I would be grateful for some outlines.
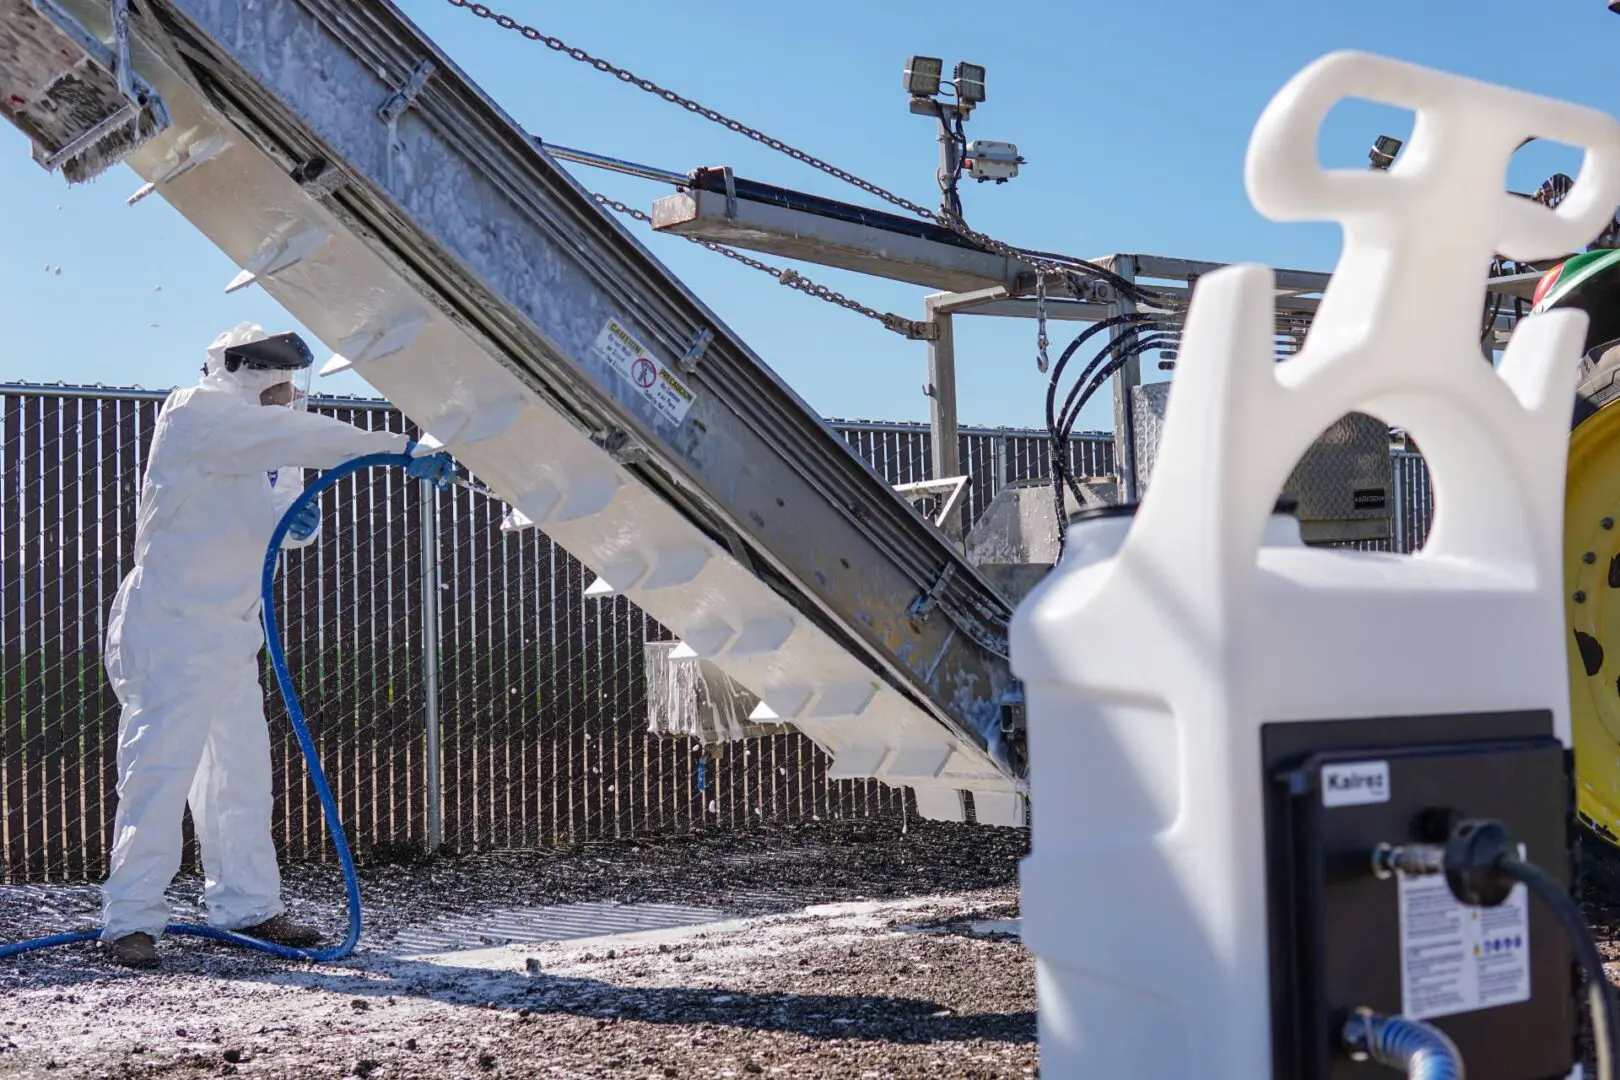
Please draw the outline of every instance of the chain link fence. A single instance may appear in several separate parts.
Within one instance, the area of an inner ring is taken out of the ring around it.
[[[899,812],[904,794],[872,781],[828,781],[821,751],[797,733],[712,745],[648,732],[643,645],[672,636],[623,598],[588,595],[594,576],[536,529],[503,532],[501,504],[462,488],[440,493],[393,469],[349,476],[325,496],[319,543],[284,558],[279,601],[291,671],[357,858],[404,859],[430,849],[538,848],[630,835]],[[0,387],[0,882],[98,879],[105,871],[115,804],[115,739],[119,711],[100,665],[106,615],[131,561],[144,458],[163,393],[96,388]],[[284,859],[331,858],[322,812],[268,670],[265,695],[273,742],[276,841]],[[1028,431],[967,429],[960,437],[972,521],[1007,482],[1047,475],[1047,438]],[[835,421],[834,427],[893,484],[931,479],[929,433],[920,425]],[[1393,546],[1412,551],[1427,530],[1427,481],[1420,459],[1404,454],[1396,464],[1402,493]],[[362,427],[416,433],[398,413],[374,401],[318,402],[319,410]],[[1070,465],[1081,476],[1112,471],[1111,439],[1094,433],[1073,439]],[[188,821],[186,860],[196,860]]]

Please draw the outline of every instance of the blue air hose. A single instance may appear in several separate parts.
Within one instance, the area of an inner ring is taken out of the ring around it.
[[[414,460],[407,454],[374,454],[356,458],[324,473],[295,499],[278,524],[267,548],[262,577],[262,616],[272,668],[292,726],[306,761],[310,781],[318,796],[342,872],[347,899],[348,931],[343,941],[335,947],[322,949],[299,949],[200,924],[169,924],[166,933],[219,940],[291,960],[328,961],[343,958],[353,951],[361,932],[361,899],[357,877],[337,807],[326,778],[288,670],[275,609],[275,582],[282,546],[296,516],[319,497],[322,492],[348,476],[370,467],[407,466]],[[0,959],[50,947],[99,939],[100,930],[64,933],[0,946]]]

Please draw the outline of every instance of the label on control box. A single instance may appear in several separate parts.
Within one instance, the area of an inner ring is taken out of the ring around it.
[[[1527,1001],[1531,997],[1528,898],[1524,885],[1516,886],[1504,903],[1491,909],[1463,905],[1453,897],[1443,875],[1398,876],[1403,1015],[1413,1019],[1428,1019]]]
[[[1390,781],[1388,761],[1366,761],[1360,762],[1324,765],[1321,772],[1322,806],[1329,808],[1389,802],[1390,796]]]

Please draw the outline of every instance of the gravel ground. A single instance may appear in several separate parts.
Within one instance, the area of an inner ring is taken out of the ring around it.
[[[45,1077],[357,1076],[362,1077],[906,1077],[1021,1078],[1035,1074],[1033,962],[1002,921],[1017,917],[1016,872],[1026,838],[1021,832],[912,823],[846,822],[581,848],[565,853],[504,853],[364,870],[367,932],[355,957],[335,965],[288,964],[195,940],[165,941],[161,973],[131,973],[104,963],[89,945],[0,961],[0,1075]],[[401,958],[400,942],[414,929],[448,918],[519,907],[594,902],[696,904],[731,916],[696,927],[535,945],[486,937],[478,950]],[[93,924],[95,890],[86,887],[0,888],[0,941]],[[285,886],[293,910],[338,931],[342,894],[330,868],[290,868]],[[173,890],[178,918],[193,912],[199,883],[185,879]]]
[[[289,964],[196,940],[165,941],[162,972],[134,973],[106,964],[89,945],[0,960],[0,1077],[195,1078],[218,1076],[408,1078],[561,1077],[1018,1078],[1037,1076],[1032,961],[1007,922],[1017,917],[1016,864],[1026,851],[1023,832],[921,823],[833,822],[802,826],[584,846],[562,852],[489,854],[362,869],[367,928],[358,953],[338,965]],[[446,919],[493,926],[503,910],[601,903],[695,905],[698,926],[535,944],[484,933],[453,952],[424,955],[406,946]],[[93,886],[0,887],[0,942],[92,925],[97,895]],[[334,868],[299,866],[284,871],[293,912],[341,933],[342,892]],[[1620,906],[1585,888],[1585,912],[1612,967],[1620,958]],[[194,917],[201,883],[188,877],[171,892],[178,918]]]

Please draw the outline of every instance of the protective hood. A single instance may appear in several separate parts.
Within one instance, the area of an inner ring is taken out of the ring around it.
[[[296,334],[269,336],[259,324],[244,322],[221,334],[208,346],[202,384],[228,393],[252,404],[279,404],[302,409],[307,397],[310,370],[308,349]],[[289,350],[299,354],[300,366],[289,363],[285,355]],[[271,390],[279,391],[267,397]]]

